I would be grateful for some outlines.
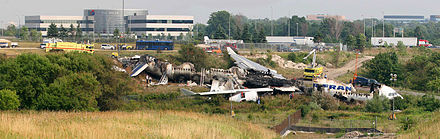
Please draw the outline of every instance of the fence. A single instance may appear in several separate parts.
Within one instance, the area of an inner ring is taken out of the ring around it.
[[[376,121],[370,120],[357,120],[339,119],[326,119],[324,120],[319,120],[313,121],[303,120],[299,123],[295,125],[298,126],[311,127],[330,128],[374,128],[374,122]]]
[[[278,125],[272,128],[277,132],[282,135],[288,130],[297,131],[315,132],[328,133],[349,132],[353,131],[357,131],[373,133],[380,133],[382,132],[376,129],[377,122],[373,120],[356,120],[340,119],[310,120],[312,121],[301,120],[301,110],[298,111],[288,116],[289,117]]]
[[[299,45],[288,43],[240,43],[242,44],[237,44],[237,48],[240,50],[247,51],[276,51],[280,52],[285,51],[290,51],[294,50],[299,51],[309,51],[315,48],[315,49],[319,49],[321,51],[333,50],[335,51],[339,49],[343,51],[347,51],[347,47],[339,43],[327,43],[308,45]]]
[[[286,119],[280,124],[274,127],[274,128],[276,132],[281,134],[288,128],[293,125],[294,125],[300,121],[301,117],[301,110],[298,110],[298,111],[288,116],[288,118]]]

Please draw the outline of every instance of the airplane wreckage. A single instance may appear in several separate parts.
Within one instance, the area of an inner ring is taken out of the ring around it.
[[[277,71],[267,68],[261,65],[235,53],[229,46],[227,49],[228,53],[235,62],[236,66],[228,69],[202,69],[198,72],[192,63],[184,63],[180,66],[176,66],[166,61],[162,61],[152,56],[148,55],[121,58],[117,59],[122,63],[124,69],[128,67],[132,67],[131,77],[135,77],[141,75],[141,73],[147,73],[147,78],[153,78],[159,80],[155,85],[165,85],[169,82],[182,83],[190,81],[202,85],[211,86],[210,92],[197,93],[185,89],[181,89],[182,94],[189,96],[208,96],[221,95],[228,97],[229,101],[239,102],[246,101],[252,101],[256,102],[260,96],[280,94],[288,94],[296,92],[311,92],[311,90],[319,91],[323,91],[341,100],[350,100],[365,101],[373,98],[373,93],[367,94],[356,94],[356,89],[350,84],[345,84],[325,79],[315,79],[312,88],[304,87],[303,82],[299,80],[289,80],[277,73]],[[401,96],[395,92],[392,88],[383,85],[378,88],[380,95],[384,95],[390,99]]]

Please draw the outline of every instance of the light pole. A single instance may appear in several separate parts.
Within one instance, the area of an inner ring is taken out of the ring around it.
[[[271,5],[271,36],[273,36],[273,28],[274,30],[273,23],[273,9]]]
[[[288,36],[290,36],[290,17],[288,19],[288,24],[287,22],[288,26],[288,30],[287,28],[288,32]],[[288,15],[290,16],[290,14]]]
[[[21,31],[20,27],[20,23],[21,21],[20,16],[18,16],[18,21],[19,19],[18,25],[18,29],[17,27],[19,34],[18,32],[18,37],[20,40]]]
[[[384,36],[385,34],[385,29],[384,25],[385,27],[384,16],[384,12],[382,12],[383,14],[383,20],[382,18],[383,22],[383,37],[386,37]]]
[[[296,36],[300,35],[299,34],[298,32],[300,31],[298,31],[299,27],[298,29],[298,23],[296,23],[297,28],[296,31]]]
[[[374,37],[374,20],[375,19],[371,18],[372,28],[372,37]]]
[[[4,35],[4,30],[3,26],[3,22],[2,20],[0,26],[2,33],[1,32],[3,38]]]
[[[364,35],[366,35],[365,20],[365,19],[363,15],[362,14],[363,24],[364,33],[363,31]]]
[[[122,34],[126,33],[125,32],[125,15],[124,17],[125,13],[124,15],[125,7],[125,0],[122,0],[122,24],[124,27],[124,32]],[[117,46],[118,54],[120,53],[120,46]],[[124,44],[125,42],[125,36],[124,38]]]
[[[287,23],[288,27],[287,31],[288,29],[288,36],[290,36],[290,31],[291,33],[290,29],[291,25],[290,27],[290,21],[292,17],[290,15],[290,11],[289,11]]]
[[[391,76],[390,81],[392,82],[391,85],[394,86],[392,85],[394,81],[394,85],[397,80],[397,74],[395,74],[391,73],[390,76]],[[394,109],[394,97],[395,99],[394,95],[396,94],[393,94],[392,103],[392,120],[396,119],[395,118]]]
[[[227,22],[229,22],[228,29],[228,39],[230,42],[231,38],[231,14],[229,14],[229,19],[228,17],[229,21]]]

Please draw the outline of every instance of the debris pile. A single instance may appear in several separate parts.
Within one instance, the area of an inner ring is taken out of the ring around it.
[[[286,79],[274,78],[272,74],[264,72],[252,70],[253,69],[247,70],[237,67],[233,67],[229,69],[202,69],[198,71],[194,68],[194,64],[190,63],[184,63],[177,66],[170,63],[166,61],[162,61],[152,56],[148,55],[141,56],[127,57],[117,59],[123,64],[124,68],[130,67],[132,68],[131,75],[132,77],[136,77],[142,73],[146,74],[154,79],[158,80],[158,84],[167,84],[169,81],[177,83],[185,83],[188,85],[193,86],[196,84],[202,85],[207,84],[212,84],[215,79],[221,82],[220,84],[224,84],[229,81],[235,84],[243,85],[243,87],[255,88],[262,87],[275,87],[292,86],[295,81]]]
[[[357,131],[352,131],[354,132],[349,132],[345,134],[342,138],[355,138],[359,137],[363,135],[361,132]]]
[[[307,67],[308,66],[303,63],[295,63],[291,61],[283,59],[283,58],[277,55],[272,55],[272,59],[271,60],[277,63],[280,67],[284,68],[293,69],[303,69]]]

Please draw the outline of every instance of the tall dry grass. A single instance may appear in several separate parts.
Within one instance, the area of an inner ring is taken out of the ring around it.
[[[140,111],[136,112],[0,112],[0,138],[107,138],[195,138],[271,138],[276,137],[275,132],[263,127],[248,123],[238,121],[222,115],[206,115],[198,113],[167,111]]]
[[[398,137],[398,138],[403,139],[436,139],[440,138],[440,116],[440,112],[437,112],[432,115],[436,115],[434,117],[426,122],[420,123],[416,123],[418,124],[414,129],[410,130],[410,132],[405,133]]]

